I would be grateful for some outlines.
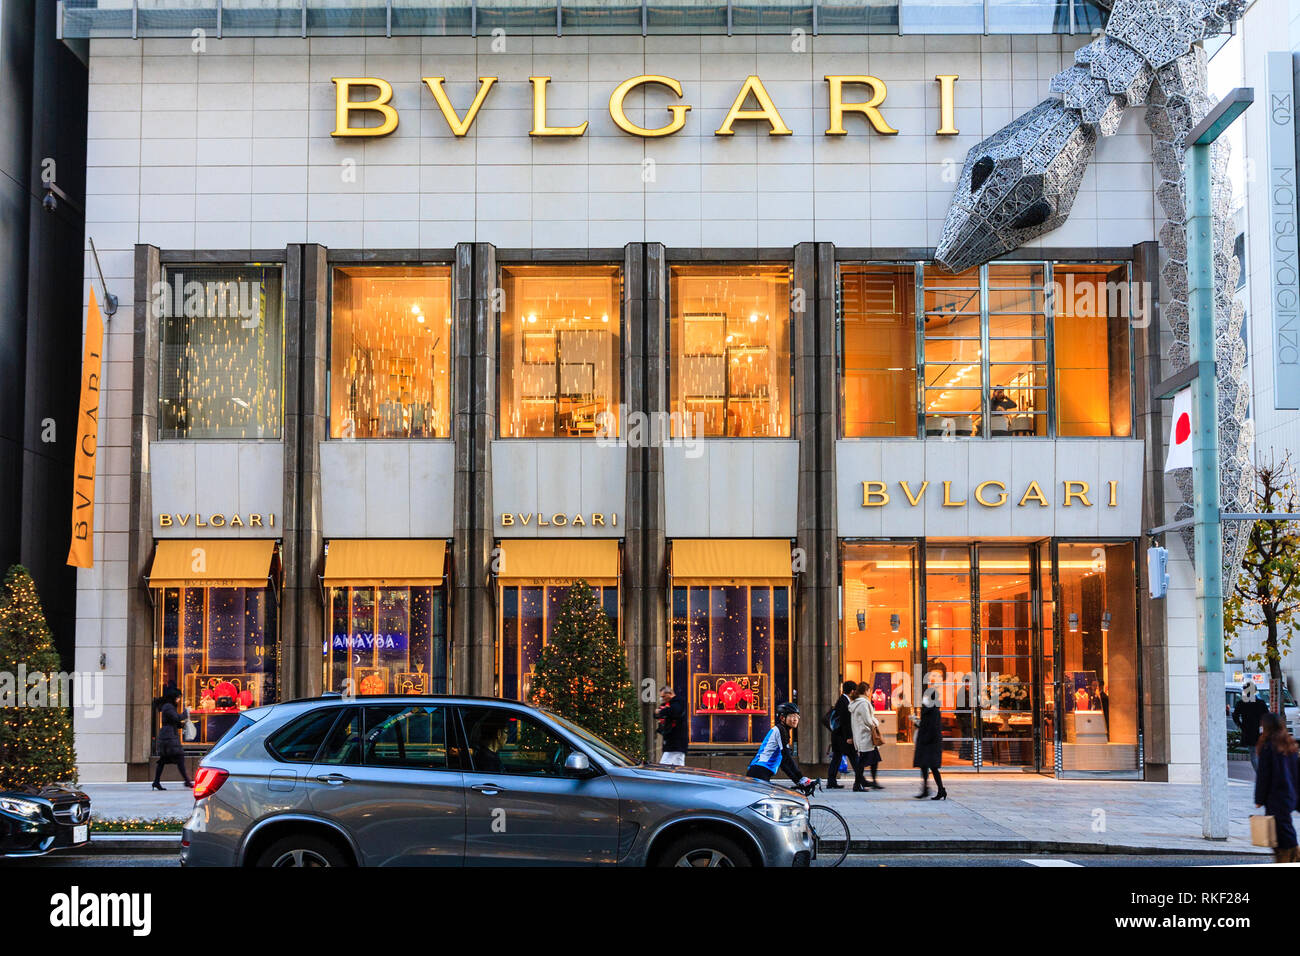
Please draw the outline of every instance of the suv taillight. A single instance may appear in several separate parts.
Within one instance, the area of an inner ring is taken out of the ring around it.
[[[194,799],[198,800],[213,794],[219,789],[228,777],[228,772],[222,769],[211,767],[200,767],[197,772],[193,790]]]

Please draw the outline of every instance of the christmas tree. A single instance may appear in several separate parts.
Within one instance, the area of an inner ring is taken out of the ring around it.
[[[58,782],[76,782],[76,771],[72,716],[67,682],[56,679],[62,664],[53,643],[31,575],[23,566],[15,565],[7,572],[0,594],[0,790],[28,787],[40,788]]]
[[[644,751],[644,739],[636,693],[630,677],[623,649],[599,600],[584,579],[571,585],[557,616],[553,634],[541,653],[536,667],[533,685],[535,703],[571,720],[593,733],[608,740],[633,757],[640,758]]]

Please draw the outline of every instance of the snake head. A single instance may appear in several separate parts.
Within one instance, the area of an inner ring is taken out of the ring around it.
[[[960,272],[1014,250],[1061,225],[1068,216],[1096,142],[1096,131],[1082,121],[1079,113],[1053,98],[1047,99],[974,147],[968,154],[950,205],[936,253],[937,261],[951,272]]]

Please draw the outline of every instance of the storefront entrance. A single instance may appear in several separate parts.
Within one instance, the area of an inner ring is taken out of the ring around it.
[[[846,543],[843,554],[842,595],[843,677],[863,683],[885,727],[884,765],[891,768],[911,767],[912,715],[926,686],[938,695],[943,715],[944,765],[980,770],[1015,770],[1063,775],[1078,772],[1139,772],[1136,583],[1132,542],[1004,541],[911,541]]]

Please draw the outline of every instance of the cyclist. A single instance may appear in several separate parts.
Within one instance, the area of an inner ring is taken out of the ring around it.
[[[797,789],[810,793],[817,782],[802,773],[795,760],[790,745],[790,738],[800,719],[800,711],[794,703],[784,702],[777,706],[775,722],[762,741],[759,749],[748,768],[746,775],[769,782],[778,770],[783,771],[796,785]]]

